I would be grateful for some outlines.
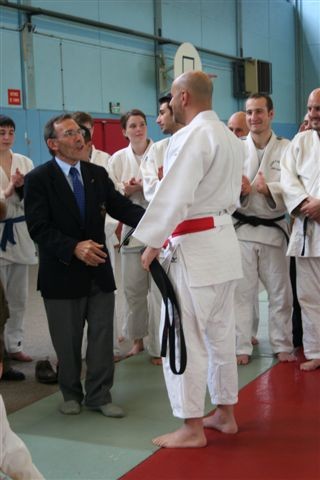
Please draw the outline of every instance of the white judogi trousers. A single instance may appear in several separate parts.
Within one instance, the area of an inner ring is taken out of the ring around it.
[[[258,277],[262,281],[268,293],[269,307],[269,338],[273,353],[286,352],[292,352],[293,348],[292,339],[292,292],[289,271],[290,258],[285,256],[285,244],[281,248],[254,242],[240,240],[244,278],[238,281],[236,292],[236,327],[237,343],[236,350],[238,355],[243,354],[251,355],[253,348],[251,342],[253,319],[253,306],[256,302]]]
[[[235,349],[235,330],[234,295],[236,284],[235,280],[219,284],[202,287],[189,287],[185,264],[179,246],[172,257],[174,261],[170,265],[169,275],[172,280],[180,304],[183,327],[187,349],[187,366],[185,372],[181,375],[174,375],[170,369],[168,352],[163,364],[163,369],[169,397],[174,416],[181,418],[198,418],[204,416],[206,385],[208,386],[212,404],[217,405],[232,405],[238,402],[238,380]],[[160,332],[162,332],[163,322],[162,317]],[[179,350],[176,357],[179,358]]]
[[[22,351],[22,345],[24,329],[23,328],[28,295],[28,265],[12,263],[5,265],[1,265],[0,270],[0,279],[3,285],[6,297],[9,307],[10,316],[6,323],[5,330],[5,344],[6,348],[9,353],[14,353]]]
[[[148,350],[150,355],[156,357],[160,357],[159,328],[161,312],[161,296],[156,287],[151,280],[150,274],[141,268],[141,256],[140,252],[122,252],[121,257],[122,289],[123,288],[125,302],[123,332],[124,337],[132,340],[143,338],[148,336]]]
[[[297,283],[297,293],[299,302],[301,307],[302,317],[304,355],[308,360],[320,358],[320,257],[296,257]]]
[[[35,466],[33,465],[31,456],[25,444],[11,429],[7,417],[5,408],[2,397],[0,394],[0,471],[7,475],[14,480],[40,480],[44,478]]]

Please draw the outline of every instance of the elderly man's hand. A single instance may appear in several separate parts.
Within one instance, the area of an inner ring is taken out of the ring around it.
[[[105,259],[107,255],[103,250],[104,244],[99,244],[91,240],[84,240],[86,241],[79,242],[76,246],[74,251],[74,255],[88,266],[96,267],[100,264],[105,263]]]

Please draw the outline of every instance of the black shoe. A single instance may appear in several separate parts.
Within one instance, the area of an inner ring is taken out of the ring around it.
[[[25,380],[26,377],[25,377],[24,373],[12,368],[10,368],[10,369],[4,372],[3,373],[1,379],[7,381],[21,381]]]
[[[53,369],[51,363],[47,360],[43,360],[45,361],[38,361],[36,364],[35,372],[35,376],[39,383],[52,384],[57,383],[57,374]]]

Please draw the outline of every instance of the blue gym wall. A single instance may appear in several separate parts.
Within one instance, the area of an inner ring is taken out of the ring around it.
[[[150,137],[156,140],[162,136],[155,122],[157,107],[155,45],[153,40],[39,15],[31,16],[32,25],[19,32],[26,21],[26,15],[2,5],[0,15],[0,50],[1,62],[0,85],[0,111],[13,117],[17,125],[17,136],[15,150],[30,156],[36,165],[48,159],[48,154],[42,138],[43,126],[47,119],[61,111],[85,110],[97,117],[118,118],[109,113],[109,102],[121,102],[121,112],[136,107],[147,113]],[[159,19],[162,36],[178,42],[189,42],[198,47],[204,71],[218,76],[214,81],[214,108],[222,120],[226,120],[233,112],[243,107],[243,101],[233,97],[232,59],[201,51],[202,48],[230,56],[252,57],[272,63],[275,116],[274,128],[277,133],[292,138],[301,117],[302,96],[319,84],[319,2],[311,0],[298,1],[299,23],[297,28],[296,9],[293,3],[285,0],[65,0],[16,0],[14,3],[45,9],[143,32],[152,35],[156,33],[154,23],[155,11]],[[160,47],[168,72],[167,86],[171,84],[170,71],[177,46],[167,44]],[[7,89],[21,89],[24,103],[20,106],[8,106]],[[310,28],[313,33],[304,33],[303,40],[307,53],[297,55],[297,33]],[[308,76],[300,79],[300,57],[312,74],[312,83]]]

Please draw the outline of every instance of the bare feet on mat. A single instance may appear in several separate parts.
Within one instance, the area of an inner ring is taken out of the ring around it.
[[[250,356],[246,354],[241,354],[236,356],[237,358],[237,365],[246,365],[248,364],[250,360]]]
[[[114,354],[113,360],[114,358],[114,363],[116,363],[122,360],[124,357],[120,355],[116,354]]]
[[[320,359],[312,359],[314,360],[309,360],[305,362],[300,364],[300,370],[307,371],[312,371],[318,369],[316,368],[320,368]]]
[[[135,339],[134,342],[133,346],[126,355],[126,357],[128,357],[136,355],[144,350],[143,339]]]
[[[233,412],[232,406],[219,406],[212,415],[208,416],[203,419],[203,426],[206,428],[212,428],[217,430],[223,433],[230,434],[234,434],[238,432],[238,428]]]
[[[207,440],[204,433],[202,423],[202,419],[198,419],[196,423],[194,423],[193,419],[187,419],[182,427],[174,432],[163,435],[156,438],[152,440],[153,444],[159,447],[168,448],[199,448],[207,446]]]
[[[257,345],[259,344],[259,340],[254,336],[252,336],[251,339],[251,344],[253,345]]]
[[[150,360],[153,365],[160,366],[162,365],[162,358],[160,357],[151,357],[151,360]]]
[[[293,353],[285,352],[280,352],[276,355],[277,357],[277,359],[281,362],[291,362],[296,361],[296,358],[294,354]]]

